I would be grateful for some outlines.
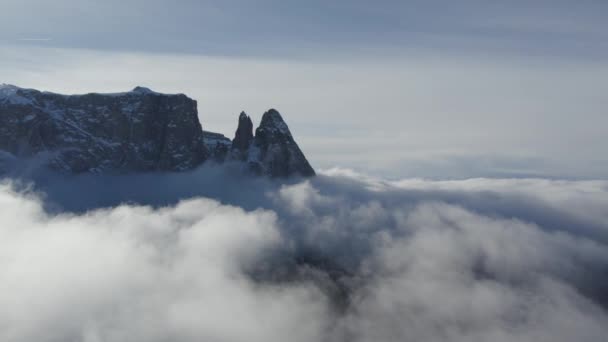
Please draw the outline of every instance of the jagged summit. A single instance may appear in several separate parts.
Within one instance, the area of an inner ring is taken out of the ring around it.
[[[162,171],[180,171],[192,169],[210,159],[217,162],[232,161],[243,162],[246,168],[260,174],[276,177],[285,177],[293,175],[312,176],[314,172],[295,142],[280,114],[273,109],[264,114],[254,137],[252,120],[244,111],[240,115],[237,129],[233,141],[220,134],[203,130],[198,118],[197,102],[182,94],[169,95],[155,92],[148,88],[139,86],[129,92],[104,94],[64,95],[0,84],[0,156],[5,160],[44,158],[46,165],[53,169],[71,173],[82,173]]]
[[[287,137],[287,136],[291,137],[291,133],[288,127],[282,117],[278,111],[274,109],[271,109],[263,114],[262,119],[260,125],[256,130],[256,135],[262,134],[266,136],[271,135],[283,136]]]
[[[310,165],[294,139],[287,125],[278,111],[274,109],[269,109],[263,116],[260,125],[256,130],[253,148],[259,151],[259,157],[257,161],[252,164],[262,172],[270,175],[274,177],[284,177],[296,172],[304,176],[311,176],[315,175],[315,171]]]
[[[249,147],[254,137],[253,132],[253,124],[251,119],[245,112],[241,112],[239,116],[238,124],[235,136],[232,142],[232,148],[241,151],[246,151]]]
[[[253,126],[251,118],[244,112],[239,115],[238,126],[228,152],[224,147],[220,148],[218,144],[208,145],[210,149],[214,151],[214,160],[229,160],[246,162],[247,168],[254,173],[274,177],[286,177],[296,174],[307,177],[315,175],[315,171],[310,165],[295,141],[287,125],[278,111],[273,108],[263,114],[260,124],[253,135]],[[224,139],[223,146],[227,146]]]

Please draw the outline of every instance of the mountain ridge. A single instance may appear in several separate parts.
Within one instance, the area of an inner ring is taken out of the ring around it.
[[[295,141],[287,125],[277,110],[271,109],[264,114],[254,136],[252,119],[243,111],[239,116],[239,122],[234,139],[229,139],[222,134],[203,130],[198,114],[197,102],[183,94],[164,94],[139,86],[128,92],[66,95],[23,88],[3,83],[0,87],[0,152],[9,159],[26,158],[45,155],[49,162],[44,164],[52,169],[68,173],[86,173],[168,171],[185,171],[193,169],[211,160],[217,163],[230,162],[241,162],[244,168],[253,173],[273,177],[314,176],[315,172]]]

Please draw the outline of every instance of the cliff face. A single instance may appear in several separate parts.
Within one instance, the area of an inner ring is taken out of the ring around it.
[[[124,171],[187,170],[195,167],[204,161],[208,154],[204,143],[201,126],[198,120],[196,102],[183,95],[167,95],[155,93],[145,88],[136,88],[131,92],[112,94],[93,94],[68,96],[4,86],[2,90],[4,96],[0,98],[0,148],[18,157],[28,157],[45,152],[52,168],[77,173],[83,172]]]
[[[308,162],[304,155],[295,141],[288,127],[278,111],[271,109],[263,115],[260,125],[256,130],[254,141],[249,151],[249,156],[248,160],[250,165],[254,170],[273,177],[286,177],[292,174],[296,173],[307,177],[315,175],[315,172]]]
[[[140,86],[129,92],[110,94],[63,95],[5,85],[0,85],[0,156],[16,158],[44,157],[49,168],[70,173],[81,173],[163,171],[182,171],[192,169],[209,159],[221,162],[227,159],[247,162],[248,168],[273,177],[284,177],[298,174],[305,176],[314,175],[314,172],[293,140],[290,133],[279,135],[274,134],[274,127],[287,127],[280,118],[281,123],[265,115],[254,139],[252,121],[245,113],[241,114],[235,138],[232,142],[219,133],[203,131],[198,118],[196,101],[182,94],[170,95],[157,93]]]
[[[254,137],[253,132],[253,123],[251,119],[245,112],[240,112],[238,124],[237,129],[235,133],[235,137],[232,141],[232,149],[238,150],[242,152],[248,150]]]
[[[208,149],[213,152],[213,159],[220,161],[233,161],[245,163],[245,167],[251,172],[258,175],[264,175],[276,178],[287,177],[294,175],[298,175],[306,177],[314,176],[315,172],[295,141],[287,125],[278,111],[272,109],[263,114],[260,124],[253,135],[253,124],[251,119],[244,111],[239,115],[238,126],[232,141],[220,134],[209,132],[205,132]]]

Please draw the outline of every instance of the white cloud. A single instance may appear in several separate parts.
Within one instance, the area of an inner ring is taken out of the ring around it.
[[[376,277],[356,298],[355,310],[345,319],[346,330],[361,341],[427,340],[440,341],[593,341],[603,338],[608,317],[603,311],[581,296],[564,278],[577,271],[573,259],[582,258],[605,264],[607,255],[603,246],[583,242],[574,238],[546,233],[533,226],[514,220],[498,220],[470,213],[460,208],[443,204],[425,204],[415,208],[402,228],[408,233],[407,237],[388,240],[379,250],[378,254],[368,267]]]
[[[282,340],[307,341],[317,335],[324,320],[306,322],[307,317],[322,318],[325,312],[318,292],[305,284],[260,287],[246,277],[243,270],[258,262],[267,249],[281,241],[273,213],[261,211],[246,213],[238,208],[220,205],[214,201],[202,199],[186,201],[174,207],[155,210],[145,207],[123,206],[77,216],[66,214],[48,217],[35,199],[22,197],[3,185],[1,192],[0,267],[0,338],[4,341],[45,341],[68,340],[91,341],[162,341],[167,339],[181,341],[218,340],[243,341],[277,341]]]
[[[608,333],[608,300],[606,296],[608,257],[605,211],[608,194],[607,182],[530,180],[390,181],[362,176],[347,170],[333,170],[306,181],[275,182],[261,179],[243,179],[210,167],[191,173],[126,176],[83,176],[33,185],[34,191],[48,191],[42,198],[31,191],[19,192],[17,183],[1,185],[0,189],[0,340],[13,342],[40,341],[227,341],[419,341],[598,341]],[[68,210],[76,200],[82,205],[79,212],[57,211],[58,206]],[[128,198],[157,206],[120,205]],[[58,191],[68,189],[88,189],[78,194]]]

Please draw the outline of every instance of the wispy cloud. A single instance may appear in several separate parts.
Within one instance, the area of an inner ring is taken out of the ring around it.
[[[341,52],[345,55],[375,51],[380,54],[391,53],[408,48],[430,48],[445,53],[449,51],[477,55],[540,55],[553,58],[564,56],[577,59],[607,57],[608,47],[605,43],[607,25],[603,15],[608,7],[604,1],[569,2],[565,1],[514,1],[497,4],[475,0],[449,1],[430,1],[414,0],[402,1],[386,0],[376,3],[358,0],[329,2],[318,0],[282,3],[274,0],[246,1],[184,1],[178,6],[171,6],[162,0],[132,0],[127,3],[117,0],[109,0],[99,3],[70,0],[3,0],[3,19],[0,23],[0,33],[33,36],[46,32],[61,41],[62,46],[138,51],[205,53],[214,55],[299,56]],[[120,16],[115,15],[116,8],[120,8]]]
[[[52,39],[50,38],[19,38],[18,41],[24,41],[41,42],[45,42],[52,41]]]

